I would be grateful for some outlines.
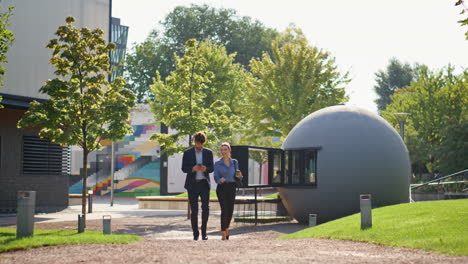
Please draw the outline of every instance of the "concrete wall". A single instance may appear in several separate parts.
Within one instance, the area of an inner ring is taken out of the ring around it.
[[[56,77],[53,73],[54,69],[49,63],[52,53],[46,46],[59,26],[65,24],[65,18],[70,15],[76,17],[75,27],[101,28],[106,33],[104,37],[108,40],[110,11],[110,0],[42,0],[38,1],[14,0],[2,0],[3,11],[10,6],[15,7],[10,21],[15,40],[11,49],[7,54],[8,63],[4,65],[7,71],[5,77],[4,86],[0,88],[0,93],[5,94],[5,98],[10,95],[33,98],[48,99],[45,95],[39,93],[38,90],[46,80]],[[21,170],[22,164],[22,155],[23,135],[34,135],[34,131],[28,131],[17,129],[16,124],[25,111],[12,108],[5,108],[0,110],[0,135],[1,139],[0,152],[0,212],[7,212],[14,211],[16,207],[16,196],[18,190],[36,190],[36,211],[47,212],[63,209],[68,206],[68,177],[64,176],[40,175],[23,175]]]
[[[22,174],[22,153],[23,135],[34,135],[33,131],[25,131],[16,128],[16,123],[23,114],[24,110],[17,110],[4,108],[0,110],[0,138],[1,142],[0,151],[0,213],[7,213],[16,211],[17,193],[21,190],[36,191],[36,212],[51,212],[60,210],[68,207],[68,176],[36,175],[26,175]]]
[[[52,51],[46,47],[50,39],[55,38],[54,34],[59,26],[65,24],[65,18],[68,16],[74,16],[76,20],[73,26],[80,27],[87,27],[91,29],[100,28],[104,31],[106,40],[108,39],[109,27],[109,8],[110,0],[42,0],[38,1],[12,0],[4,0],[2,3],[3,8],[10,6],[15,6],[11,20],[11,26],[8,28],[13,31],[15,36],[15,40],[10,50],[7,54],[8,62],[5,66],[7,71],[5,78],[4,87],[0,88],[0,93],[29,97],[47,99],[47,96],[39,93],[38,89],[43,85],[46,80],[54,78],[54,68],[49,63],[52,53]]]

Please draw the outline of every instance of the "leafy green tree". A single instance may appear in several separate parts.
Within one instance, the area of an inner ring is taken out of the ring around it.
[[[166,59],[172,52],[168,46],[160,41],[157,36],[158,32],[153,31],[147,39],[143,42],[135,45],[127,56],[125,64],[125,77],[127,81],[126,87],[135,93],[138,103],[144,103],[149,99],[154,99],[149,87],[152,83],[157,71],[163,76],[168,76],[173,69],[173,65],[171,55]]]
[[[199,41],[208,40],[214,43],[224,45],[228,53],[237,53],[236,61],[248,67],[251,57],[261,57],[263,51],[271,52],[271,41],[278,35],[274,29],[266,28],[262,23],[257,20],[253,20],[249,17],[238,17],[235,10],[221,8],[217,9],[204,5],[191,5],[190,7],[178,6],[170,13],[165,18],[161,23],[164,29],[163,35],[163,39],[172,49],[177,55],[181,55],[184,51],[184,43],[189,39],[193,38]]]
[[[300,29],[290,28],[272,43],[272,56],[265,52],[262,59],[252,59],[250,64],[251,70],[256,80],[251,85],[246,98],[249,102],[247,107],[249,124],[251,128],[249,135],[285,137],[294,126],[307,115],[322,108],[347,101],[345,94],[344,87],[349,81],[347,73],[343,74],[338,71],[333,57],[328,53],[310,45]]]
[[[464,169],[468,166],[467,159],[455,159],[449,161],[450,157],[466,157],[466,142],[461,134],[466,130],[468,119],[467,107],[468,103],[468,72],[458,75],[453,74],[454,69],[450,66],[445,69],[432,72],[425,66],[420,68],[417,80],[399,91],[392,96],[392,101],[382,113],[383,117],[397,127],[397,121],[394,116],[395,113],[402,112],[412,113],[407,119],[408,123],[404,129],[409,129],[411,136],[406,141],[413,162],[424,162],[430,172],[450,173]]]
[[[375,74],[377,83],[374,87],[375,92],[377,93],[378,97],[375,101],[377,105],[379,112],[383,111],[390,102],[391,104],[391,95],[397,90],[409,85],[415,78],[416,70],[406,63],[404,64],[399,61],[395,58],[391,58],[385,72],[381,70]]]
[[[13,11],[14,7],[8,7],[8,10],[4,12],[0,12],[0,63],[5,63],[7,62],[7,57],[6,55],[12,44],[14,40],[14,35],[12,31],[6,28],[10,25],[9,21]],[[3,84],[3,77],[6,71],[5,67],[1,64],[0,65],[0,86],[4,85]],[[2,97],[0,95],[0,102],[2,101]],[[4,7],[0,5],[0,10]],[[0,109],[4,107],[0,104]],[[1,5],[1,0],[0,1]]]
[[[151,109],[156,119],[161,121],[171,128],[177,131],[173,134],[165,134],[157,133],[153,136],[165,150],[168,155],[183,151],[186,147],[179,142],[188,136],[189,145],[192,143],[191,136],[198,131],[207,131],[210,145],[215,145],[222,141],[231,139],[233,132],[239,125],[240,119],[234,110],[240,105],[236,98],[241,98],[236,92],[241,93],[245,86],[245,80],[249,78],[249,74],[238,64],[233,63],[233,55],[227,55],[224,47],[212,44],[207,41],[200,43],[193,39],[186,41],[186,50],[183,57],[177,57],[177,63],[176,70],[171,73],[164,82],[158,74],[151,88],[156,101],[151,102]]]
[[[133,93],[122,87],[125,83],[123,79],[119,77],[112,83],[108,83],[106,74],[110,74],[109,70],[110,66],[108,52],[116,48],[114,43],[107,44],[103,37],[103,31],[99,29],[77,28],[72,25],[76,20],[72,17],[66,17],[66,25],[59,27],[55,34],[59,38],[50,40],[47,46],[53,53],[50,63],[56,67],[55,73],[59,77],[46,81],[44,86],[40,88],[40,92],[49,95],[50,99],[44,103],[32,102],[29,109],[18,123],[18,128],[35,127],[40,129],[39,136],[45,138],[62,145],[79,145],[83,150],[83,168],[87,167],[87,159],[90,152],[101,148],[100,141],[104,139],[117,140],[122,138],[131,131],[131,127],[125,122],[129,117],[129,109],[134,106],[135,97]],[[82,192],[83,196],[82,205],[82,215],[86,215],[87,170],[84,169]]]
[[[468,11],[468,9],[465,5],[464,0],[457,0],[456,4],[454,5],[458,6],[462,6],[462,12],[461,10],[460,14],[466,14],[464,13]],[[468,24],[468,17],[467,17],[463,19],[458,21],[461,25],[462,26],[467,26]],[[468,41],[468,31],[466,32],[465,33],[466,38]]]
[[[218,9],[203,5],[192,5],[188,7],[178,6],[161,21],[162,28],[160,32],[155,29],[143,43],[137,44],[128,55],[125,63],[126,77],[129,83],[127,87],[136,93],[139,102],[144,102],[145,96],[153,99],[149,89],[152,79],[156,77],[156,69],[163,81],[176,67],[176,56],[182,57],[184,53],[186,41],[193,38],[200,42],[208,40],[214,44],[224,46],[228,54],[236,54],[233,61],[248,67],[251,57],[261,57],[263,51],[271,52],[271,42],[277,34],[276,30],[265,27],[261,22],[247,17],[238,17],[234,9]]]

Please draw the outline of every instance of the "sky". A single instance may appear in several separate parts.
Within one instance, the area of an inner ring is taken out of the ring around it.
[[[468,30],[468,26],[462,27],[456,22],[464,17],[460,16],[461,6],[454,6],[455,0],[344,0],[322,1],[312,0],[308,1],[292,0],[285,1],[257,0],[213,0],[209,1],[161,0],[113,0],[112,15],[121,19],[121,24],[129,26],[128,44],[143,42],[153,28],[160,28],[159,22],[178,5],[187,6],[191,4],[205,4],[217,8],[231,8],[236,10],[239,16],[249,16],[260,21],[266,26],[283,31],[292,23],[303,30],[310,44],[329,52],[334,56],[339,70],[343,72],[348,71],[352,80],[345,89],[350,101],[346,104],[364,108],[377,113],[377,108],[374,102],[376,95],[374,91],[375,73],[386,68],[390,59],[394,57],[403,62],[412,64],[416,63],[428,65],[432,70],[441,69],[451,63],[459,72],[468,66],[468,41],[463,33]]]

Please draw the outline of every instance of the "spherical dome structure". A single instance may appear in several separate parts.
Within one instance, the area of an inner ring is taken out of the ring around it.
[[[379,116],[366,110],[355,107],[345,106],[333,106],[322,109],[311,114],[298,123],[291,131],[284,142],[282,147],[285,151],[289,150],[313,148],[321,148],[317,151],[316,166],[316,186],[288,186],[280,187],[279,191],[284,204],[290,215],[294,216],[299,222],[307,223],[309,214],[318,214],[316,222],[321,223],[355,213],[360,211],[360,194],[371,194],[373,207],[409,202],[409,192],[410,163],[407,148],[399,135],[389,123]]]

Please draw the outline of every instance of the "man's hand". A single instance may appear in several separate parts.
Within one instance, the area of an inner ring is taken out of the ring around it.
[[[199,167],[199,170],[203,172],[206,172],[207,168],[207,167],[203,165]]]
[[[196,172],[200,170],[201,167],[199,165],[196,165],[192,168],[192,172]]]

